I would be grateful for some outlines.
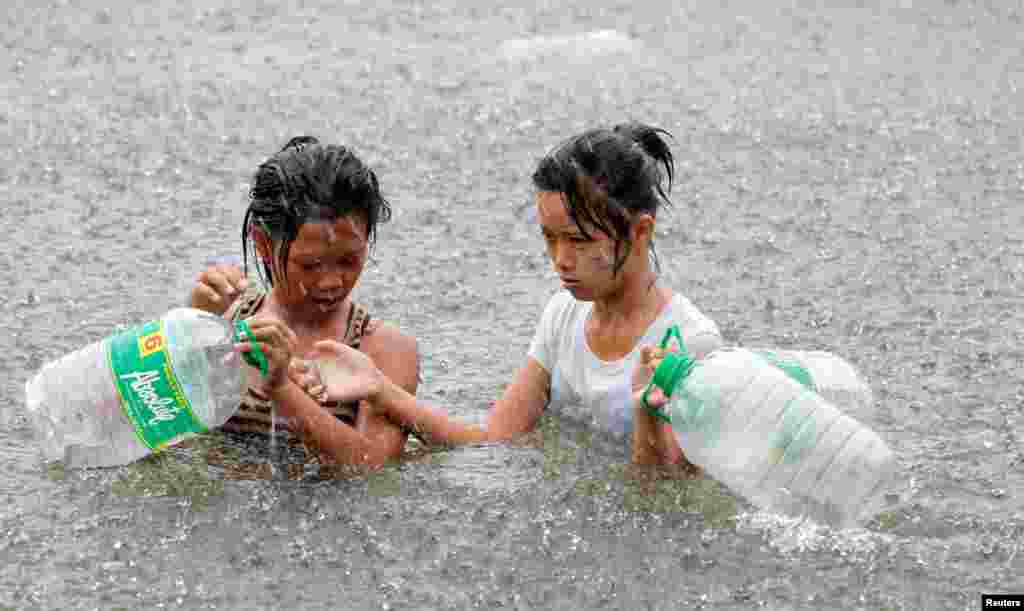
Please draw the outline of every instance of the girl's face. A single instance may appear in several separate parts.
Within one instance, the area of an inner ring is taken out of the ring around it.
[[[563,285],[578,301],[591,301],[613,290],[618,277],[613,273],[614,265],[615,242],[606,234],[595,229],[588,228],[591,238],[587,239],[569,216],[562,193],[545,191],[538,194],[536,200],[539,220],[548,255]]]
[[[367,230],[365,222],[356,217],[350,216],[330,221],[305,222],[300,228],[295,239],[290,246],[285,273],[280,273],[280,263],[277,251],[269,252],[266,240],[257,240],[262,257],[270,256],[274,264],[274,287],[281,302],[315,316],[336,312],[343,305],[360,277],[368,256]]]

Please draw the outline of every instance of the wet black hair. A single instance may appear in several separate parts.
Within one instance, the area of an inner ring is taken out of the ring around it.
[[[277,247],[275,255],[284,274],[291,245],[303,224],[310,222],[328,222],[353,215],[359,216],[366,224],[368,245],[372,248],[376,241],[377,224],[391,219],[391,207],[381,194],[377,177],[349,148],[337,145],[323,145],[313,136],[299,136],[289,140],[282,149],[259,166],[253,177],[248,206],[243,222],[242,239],[245,269],[248,270],[248,256],[251,248],[250,233],[254,227],[265,232]],[[271,267],[264,262],[259,268],[261,276],[269,285],[273,283]]]
[[[671,134],[663,129],[635,122],[588,130],[565,141],[553,149],[538,162],[532,181],[538,191],[560,192],[564,196],[569,216],[586,239],[592,239],[588,229],[598,229],[611,237],[615,243],[614,274],[620,270],[630,252],[632,245],[629,232],[632,216],[645,212],[655,217],[662,206],[671,204],[668,197],[674,177],[674,163],[673,156],[664,136],[671,138]],[[657,268],[658,262],[652,239],[650,246],[650,254]]]

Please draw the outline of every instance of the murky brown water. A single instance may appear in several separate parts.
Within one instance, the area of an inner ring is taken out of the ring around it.
[[[377,474],[339,478],[308,471],[296,480],[265,479],[268,451],[214,438],[120,470],[66,473],[35,462],[20,418],[0,433],[0,608],[685,609],[977,609],[981,592],[1024,592],[1024,398],[1021,391],[1024,330],[1024,7],[1018,2],[804,2],[660,4],[601,0],[573,9],[517,1],[499,8],[461,0],[426,3],[285,2],[195,9],[157,0],[97,9],[76,1],[9,8],[0,31],[0,139],[1,247],[0,358],[4,408],[23,403],[23,380],[44,361],[179,304],[206,257],[236,250],[247,179],[255,165],[292,135],[309,133],[350,144],[377,168],[396,211],[357,294],[374,310],[419,337],[424,359],[422,396],[478,419],[522,361],[540,308],[555,288],[535,230],[518,210],[529,200],[531,163],[551,145],[586,126],[635,118],[672,130],[680,173],[672,213],[661,220],[659,249],[666,278],[718,321],[729,340],[760,346],[824,348],[850,357],[871,380],[879,400],[873,412],[856,415],[882,434],[901,457],[898,497],[867,529],[833,532],[755,512],[710,482],[649,481],[623,467],[621,449],[553,421],[524,445],[427,452]]]

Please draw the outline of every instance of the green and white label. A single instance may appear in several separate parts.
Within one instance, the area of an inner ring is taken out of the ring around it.
[[[140,441],[152,450],[161,450],[185,434],[205,432],[206,428],[195,416],[190,405],[172,368],[167,349],[167,340],[162,321],[158,320],[134,327],[106,339],[107,358],[116,384],[122,409],[133,426]]]

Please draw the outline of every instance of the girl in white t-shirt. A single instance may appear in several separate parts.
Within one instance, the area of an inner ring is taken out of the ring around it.
[[[673,157],[660,129],[640,124],[626,124],[607,129],[591,129],[568,140],[543,157],[533,175],[538,222],[551,262],[562,283],[562,289],[551,298],[542,315],[524,364],[488,415],[485,428],[456,421],[441,410],[424,405],[385,377],[361,354],[330,341],[319,344],[318,349],[331,353],[351,372],[344,381],[327,388],[330,397],[345,400],[364,398],[399,424],[413,428],[436,441],[451,444],[503,440],[533,429],[546,407],[608,433],[632,439],[632,460],[642,463],[675,463],[685,459],[669,429],[649,414],[635,398],[649,378],[657,353],[640,347],[657,345],[669,326],[678,325],[687,351],[700,357],[722,344],[717,326],[684,297],[659,282],[653,242],[658,211],[666,203],[674,172]],[[315,374],[297,363],[292,375],[309,386],[317,383]]]

